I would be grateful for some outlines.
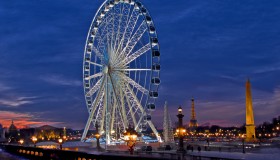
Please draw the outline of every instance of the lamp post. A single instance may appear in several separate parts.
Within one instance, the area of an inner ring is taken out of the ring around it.
[[[177,127],[176,132],[179,138],[179,146],[177,152],[185,152],[183,141],[183,139],[186,133],[186,129],[184,128],[183,127],[183,119],[184,115],[182,113],[182,108],[183,107],[179,106],[178,111],[178,116],[177,114],[178,120],[178,129]]]
[[[96,137],[97,145],[97,150],[100,151],[101,150],[100,143],[99,138],[100,140],[99,127],[99,126],[97,122],[96,122],[95,126],[96,130],[95,139]]]
[[[261,145],[261,138],[262,134],[260,132],[258,137],[259,139],[259,145]]]
[[[242,137],[242,142],[243,152],[245,155],[245,147],[244,142],[245,144],[245,138],[243,134]]]
[[[59,138],[58,141],[60,145],[60,150],[62,150],[62,146],[63,140],[62,138]]]
[[[209,152],[210,150],[209,144],[210,145],[209,139],[209,135],[207,135],[207,140],[206,141],[208,146],[207,149]]]
[[[19,141],[20,145],[23,145],[24,141],[25,140],[21,139]]]
[[[34,136],[33,135],[32,140],[34,144],[34,147],[36,147],[37,138]]]
[[[134,149],[135,143],[136,145],[137,137],[137,133],[134,129],[134,128],[129,126],[124,133],[124,139],[127,143],[128,148],[129,146],[129,151],[131,155],[133,155]]]

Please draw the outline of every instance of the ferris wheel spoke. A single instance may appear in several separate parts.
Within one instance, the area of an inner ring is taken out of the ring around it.
[[[101,85],[103,82],[103,78],[99,79],[95,85],[91,88],[89,92],[86,93],[87,98],[88,97],[91,96],[97,91],[100,89]]]
[[[114,23],[114,28],[117,32],[117,33],[114,40],[114,44],[113,51],[114,49],[118,43],[118,40],[121,35],[121,27],[123,26],[121,26],[123,14],[124,7],[123,9],[120,5],[120,8],[116,9],[118,8],[114,8],[117,10],[115,10],[116,14],[116,23]]]
[[[110,49],[111,47],[111,41],[112,37],[111,33],[113,32],[113,28],[112,24],[108,25],[111,27],[108,27],[108,31],[106,35],[107,35],[107,39],[106,37],[107,42],[106,45],[107,43],[107,48]],[[109,51],[108,51],[109,54],[113,52]],[[111,58],[111,55],[110,56]]]
[[[148,51],[151,50],[150,45],[150,43],[149,43],[145,45],[135,52],[130,55],[125,59],[123,61],[123,66],[124,66],[128,64],[136,59]],[[117,66],[120,64],[115,65]],[[120,63],[121,65],[121,62]]]
[[[114,45],[113,49],[114,51],[118,43],[117,41],[118,41],[120,34],[120,26],[122,15],[121,17],[121,12],[119,9],[118,13],[119,11],[120,13],[115,14],[118,15],[116,17],[116,21],[114,23],[114,28],[115,26],[114,30],[115,29],[117,34],[116,34],[113,43],[114,41]]]
[[[114,27],[114,18],[113,18],[112,22],[107,24],[108,25],[107,30],[107,35],[106,33],[107,37],[107,48],[111,50],[111,42],[113,38],[112,35],[113,37],[112,33],[113,35]],[[114,15],[115,14],[111,14],[112,17],[114,17]],[[108,51],[109,54],[113,52],[109,51]]]
[[[109,43],[107,42],[108,40],[108,36],[106,36],[110,33],[108,32],[105,34],[104,35],[101,39],[100,37],[97,47],[102,53],[104,50],[105,45]]]
[[[127,124],[126,126],[127,122],[126,120],[124,120],[122,113],[122,109],[119,107],[115,108],[118,110],[118,113],[121,121],[124,129],[127,128]]]
[[[96,123],[99,122],[100,122],[100,111],[102,111],[102,105],[100,102],[96,108],[97,109],[98,107],[98,110],[96,110],[95,114],[94,114],[92,122],[92,123],[94,127]],[[103,99],[103,96],[102,97]],[[99,132],[100,134],[100,131]]]
[[[104,57],[102,53],[94,46],[92,48],[93,52],[97,55],[97,58],[98,56],[100,60],[103,60]],[[92,63],[93,63],[93,62],[92,61]]]
[[[123,89],[122,87],[122,92],[124,93],[124,97],[126,100],[126,102],[128,106],[129,111],[128,111],[129,113],[126,114],[129,114],[130,112],[130,117],[131,117],[134,125],[135,127],[137,124],[137,123],[136,119],[135,114],[139,108],[137,107],[137,103],[132,96],[132,95],[128,90],[128,89],[124,87]]]
[[[118,98],[116,97],[118,97],[116,93],[116,87],[115,83],[112,78],[110,74],[109,73],[109,78],[112,84],[113,92],[114,95],[117,100]],[[121,108],[122,117],[124,121],[128,120],[127,119],[126,112],[124,106],[119,104],[119,105]],[[124,124],[125,129],[128,125],[127,122],[125,122],[124,123]]]
[[[103,21],[101,21],[101,23],[99,24],[99,28],[101,28],[109,22],[115,18],[111,15],[113,14],[109,12],[108,15],[108,17],[107,15]]]
[[[104,21],[102,21],[98,28],[96,32],[96,36],[95,40],[96,38],[98,42],[102,36],[103,37],[106,33],[106,30],[108,26],[108,24],[112,22],[114,20],[113,15],[112,17],[110,13],[110,16],[106,17]]]
[[[113,22],[112,23],[113,27],[111,28],[113,28],[111,34],[111,40],[109,44],[110,46],[110,52],[113,52],[114,45],[115,41],[114,43],[115,35],[115,21],[116,17],[119,17],[117,16],[116,15],[114,11],[115,11],[115,9],[111,11],[113,12],[112,16],[113,14]]]
[[[91,61],[92,62],[88,62],[91,64],[97,66],[102,67],[102,65]]]
[[[131,88],[128,84],[127,82],[125,85],[126,91],[125,89],[126,94],[129,98],[129,100],[132,101],[133,106],[134,105],[136,105],[137,109],[138,107],[143,114],[144,112],[144,110],[141,104],[135,94]]]
[[[124,93],[123,93],[121,88],[120,90],[120,84],[118,87],[118,93],[120,94],[119,99],[120,97],[120,103],[121,103],[118,108],[120,108],[119,110],[123,110],[121,108],[125,108],[126,107],[125,104],[124,97]],[[127,121],[128,120],[124,120],[127,122],[125,122],[124,122],[123,118],[122,120],[123,122],[123,126],[124,130],[127,126],[124,125],[127,124],[128,124]],[[119,113],[121,113],[120,111]],[[122,115],[121,117],[122,118]]]
[[[102,100],[104,96],[104,90],[101,91],[101,95],[100,99],[95,99],[93,103],[88,109],[89,115],[92,111],[93,112],[95,113],[97,108],[99,107],[97,106],[100,106],[102,102]],[[96,101],[97,101],[97,105],[94,106],[95,102]]]
[[[140,15],[138,9],[137,11],[135,7],[134,7],[129,19],[129,20],[126,26],[125,33],[125,35],[124,33],[121,39],[121,41],[118,46],[116,50],[115,49],[115,53],[118,53],[119,50],[122,50],[131,36],[131,34],[132,34],[137,21],[139,16]]]
[[[100,88],[98,91],[97,96],[92,105],[89,109],[91,110],[90,113],[90,114],[94,114],[94,113],[98,106],[102,101],[102,99],[104,96],[104,82],[103,80]]]
[[[132,13],[128,24],[127,27],[125,34],[123,37],[123,42],[120,44],[121,48],[122,49],[123,49],[129,40],[129,39],[131,36],[135,27],[137,21],[140,15],[138,10],[136,10],[135,6],[134,9]]]
[[[145,94],[148,94],[150,92],[148,90],[139,84],[129,77],[123,74],[121,75],[122,79],[123,79],[130,84],[140,91]]]
[[[127,68],[123,69],[118,69],[116,68],[112,70],[117,71],[150,71],[153,69],[141,68],[136,68],[138,69],[133,68],[129,68],[125,69]]]
[[[125,88],[124,89],[125,94],[128,100],[129,100],[132,105],[132,106],[130,107],[135,108],[135,113],[132,115],[134,116],[136,112],[137,111],[141,112],[139,113],[143,115],[145,111],[144,110],[141,104],[135,94],[132,90],[128,84],[127,84]],[[140,122],[142,117],[141,116],[138,123],[135,127],[135,129],[138,130],[138,126]]]
[[[136,119],[133,112],[133,108],[130,103],[127,96],[126,97],[126,93],[125,95],[126,99],[125,97],[127,103],[129,107],[129,112],[132,118],[132,120],[135,127],[137,124]]]
[[[93,75],[86,77],[85,76],[85,80],[89,80],[95,78],[102,76],[103,74],[104,73],[100,72],[98,73],[97,73]]]
[[[146,21],[143,21],[134,34],[131,38],[127,43],[125,48],[122,50],[121,55],[127,56],[135,46],[139,40],[140,40],[142,36],[145,32],[147,30]]]
[[[99,53],[104,51],[105,39],[106,38],[108,37],[104,35],[107,35],[108,34],[107,30],[109,26],[108,24],[112,22],[113,20],[113,18],[111,18],[109,22],[107,22],[105,27],[101,27],[101,29],[98,29],[96,36],[96,38],[95,38],[97,42],[97,46]]]

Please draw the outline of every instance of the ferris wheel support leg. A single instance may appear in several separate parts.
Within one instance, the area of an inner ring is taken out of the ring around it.
[[[102,114],[101,118],[102,116],[101,120],[100,124],[101,123],[100,127],[101,133],[104,133],[105,129],[104,131],[104,121],[106,124],[106,118],[105,120],[106,116],[106,106],[104,103],[103,106],[101,116]],[[102,102],[106,103],[105,100],[106,95],[106,91],[105,90],[105,94],[103,98],[104,98],[104,101]]]
[[[111,117],[112,115],[110,126],[110,131],[113,131],[114,129],[115,113],[116,107],[116,100],[115,98],[112,110],[112,112]],[[115,133],[116,133],[116,132],[115,131]]]
[[[156,136],[158,141],[161,142],[162,142],[162,140],[155,127],[151,121],[148,121],[148,123],[150,127]]]
[[[142,121],[143,117],[144,116],[141,116],[136,126],[135,125],[135,130],[139,130],[139,126]]]
[[[124,102],[124,99],[123,92],[119,93],[121,94],[121,107],[122,115],[124,122],[124,126],[125,128],[124,129],[128,128],[129,123],[128,125],[129,121],[128,123],[127,118]]]
[[[97,107],[99,101],[98,101],[100,98],[102,91],[103,86],[104,88],[104,81],[102,81],[101,88],[98,92],[97,95],[97,99],[94,104],[93,108],[95,109],[90,112],[90,115],[87,121],[84,131],[82,136],[81,141],[84,141],[86,137],[88,130],[92,121],[94,114],[96,106]]]
[[[128,97],[125,95],[127,103],[129,107],[129,111],[133,121],[134,127],[138,126],[137,125],[135,116],[134,116],[133,112],[132,107],[128,100]],[[135,128],[136,132],[138,130]]]
[[[122,96],[120,96],[121,98],[121,102],[118,104],[121,108],[121,112],[122,114],[121,113],[122,120],[124,124],[124,131],[128,126],[127,117],[126,115],[124,103],[123,97],[123,93],[122,92],[118,93]],[[111,75],[109,73],[110,80],[112,84],[113,92],[114,96],[116,100],[117,101],[118,101],[116,88],[114,87],[116,86],[114,81],[113,80]]]
[[[85,140],[89,127],[91,123],[91,121],[90,117],[89,117],[86,124],[83,134],[81,140],[83,142]]]
[[[106,76],[106,82],[105,91],[106,89],[105,96],[105,101],[104,99],[105,104],[104,107],[105,107],[104,109],[106,113],[105,114],[106,118],[105,116],[105,130],[106,144],[105,146],[107,150],[107,145],[109,145],[111,140],[110,137],[110,121],[111,117],[110,112],[108,106],[109,108],[108,101],[108,95],[109,97],[108,93],[109,95],[108,91],[109,93],[108,88],[108,76]]]

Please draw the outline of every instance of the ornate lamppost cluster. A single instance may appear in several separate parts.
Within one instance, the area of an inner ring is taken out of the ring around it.
[[[23,145],[24,141],[25,140],[21,139],[19,141],[20,145]]]
[[[127,143],[128,148],[129,146],[129,151],[131,155],[133,154],[135,145],[137,140],[138,134],[133,127],[129,126],[126,130],[123,135],[124,135],[124,139]]]
[[[60,146],[61,151],[62,150],[62,146],[63,142],[64,142],[68,139],[66,138],[68,137],[64,136],[61,138],[57,139],[58,142]],[[36,143],[38,140],[39,139],[35,136],[32,136],[31,139],[34,145],[34,147],[36,147]],[[20,145],[23,145],[24,141],[23,139],[22,139],[18,141]]]
[[[36,147],[36,143],[38,139],[36,139],[38,138],[34,136],[31,138],[33,143],[34,143],[34,147]]]
[[[100,140],[99,142],[101,135],[99,133],[99,126],[97,121],[95,125],[96,131],[96,132],[95,136],[97,144],[97,150],[100,151],[101,149],[100,144]]]
[[[183,118],[184,116],[182,112],[182,108],[183,107],[179,106],[178,111],[178,116],[177,114],[178,120],[178,126],[176,130],[176,134],[178,135],[179,141],[179,145],[177,151],[178,152],[185,152],[183,141],[184,138],[186,134],[186,130],[183,126]]]
[[[60,138],[59,137],[58,142],[60,146],[60,150],[62,150],[62,146],[63,140],[64,139]]]
[[[245,153],[245,143],[244,145],[245,141],[245,137],[246,136],[242,135],[242,143],[243,153]]]

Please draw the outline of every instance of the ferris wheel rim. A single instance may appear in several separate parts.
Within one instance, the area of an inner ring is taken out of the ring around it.
[[[112,1],[115,5],[116,0],[115,1],[109,0],[107,0],[103,2],[103,3],[99,8],[94,17],[92,21],[91,26],[88,33],[86,42],[84,56],[84,60],[83,65],[84,63],[83,72],[83,76],[84,92],[86,101],[87,101],[87,97],[90,92],[88,90],[86,91],[87,86],[86,85],[90,78],[94,78],[99,77],[101,78],[95,84],[100,83],[100,85],[104,84],[105,79],[104,81],[105,74],[109,73],[108,72],[108,66],[104,64],[105,62],[103,58],[103,57],[96,56],[100,58],[101,64],[94,62],[90,62],[92,65],[103,68],[102,72],[100,73],[86,77],[85,74],[85,65],[87,62],[86,56],[88,53],[87,49],[89,45],[89,41],[91,36],[91,32],[98,17],[104,9],[106,5],[111,3]],[[139,8],[141,7],[145,9],[146,11],[145,15],[144,14],[141,9],[139,13],[143,16],[147,16],[151,17],[148,12],[146,8],[137,0],[122,0],[124,1],[119,1],[116,3],[127,3],[125,2],[131,3],[133,2],[135,6],[140,4],[142,6],[138,6]],[[131,68],[121,69],[114,69],[117,70],[122,70],[130,72],[136,71],[149,71],[154,72],[153,67],[149,68],[145,68],[135,69]],[[153,50],[153,44],[151,35],[150,31],[149,33],[148,31],[150,52],[154,51]],[[148,92],[149,94],[145,95],[148,96],[152,92],[157,92],[158,90],[158,86],[152,91],[151,89],[152,83],[149,83]],[[142,21],[145,22],[145,25],[148,29],[150,26],[147,21],[147,18]],[[150,97],[146,99],[145,106],[141,106],[145,109]],[[156,29],[155,31],[154,29],[153,38],[157,38]],[[126,63],[124,64],[132,62],[134,57],[128,57],[132,59],[125,62]],[[105,91],[100,91],[100,88],[104,88],[100,86],[99,91],[102,95]],[[154,64],[154,61],[152,55],[151,58],[151,63]],[[159,44],[157,41],[157,49],[159,52]],[[97,54],[96,51],[92,51],[91,54]],[[150,74],[149,80],[153,79],[152,78],[152,74]],[[152,19],[149,19],[150,23],[154,24],[152,20]],[[95,98],[95,100],[90,103],[97,103]],[[88,109],[89,113],[92,111],[89,107]],[[94,42],[95,38],[95,37],[91,38]],[[158,77],[160,77],[159,71],[157,71],[158,73]],[[127,86],[128,90],[132,90],[131,89]],[[106,79],[108,80],[108,78],[106,75]],[[110,83],[113,83],[112,79]],[[111,9],[114,7],[110,8]],[[129,83],[126,84],[128,85]]]

